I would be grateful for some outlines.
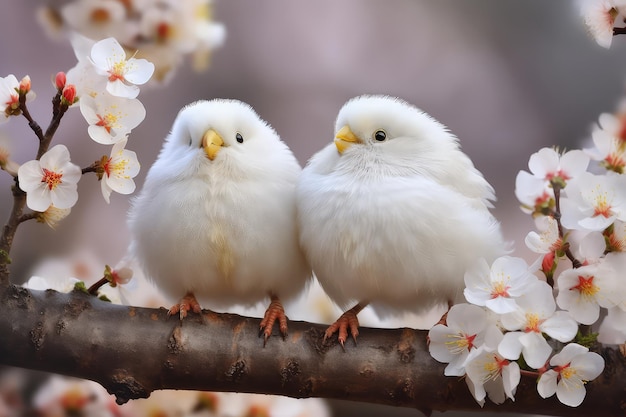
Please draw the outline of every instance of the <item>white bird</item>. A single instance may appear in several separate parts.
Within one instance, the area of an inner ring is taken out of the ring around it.
[[[226,308],[232,305],[252,305],[270,296],[271,303],[260,326],[267,340],[277,319],[284,337],[287,331],[287,320],[280,299],[297,297],[311,276],[311,271],[299,246],[296,220],[295,187],[301,168],[291,151],[274,130],[248,105],[238,100],[217,100],[193,102],[180,111],[157,159],[150,169],[140,194],[133,201],[128,220],[132,238],[130,249],[131,256],[138,260],[146,275],[168,296],[179,301],[168,310],[170,314],[179,313],[182,320],[190,310],[201,312],[199,300],[216,308]]]
[[[458,140],[446,127],[424,112],[397,98],[365,95],[351,99],[341,109],[336,120],[334,141],[312,157],[302,172],[297,188],[298,218],[301,244],[315,275],[331,299],[344,309],[353,306],[326,330],[326,338],[339,331],[338,338],[343,347],[349,329],[355,343],[358,332],[358,313],[370,303],[379,317],[406,312],[422,313],[438,304],[459,302],[462,298],[465,269],[480,257],[491,260],[507,252],[499,224],[489,211],[491,200],[495,200],[494,190],[459,147]]]

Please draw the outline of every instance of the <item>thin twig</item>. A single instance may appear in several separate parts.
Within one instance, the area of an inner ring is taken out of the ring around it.
[[[103,277],[95,283],[88,288],[87,292],[92,295],[97,295],[99,289],[103,286],[109,282],[109,280],[105,277]]]
[[[613,33],[614,37],[615,35],[626,34],[626,27],[621,28],[615,27],[613,29]]]
[[[564,238],[564,234],[563,227],[561,223],[560,197],[561,189],[559,185],[553,181],[552,184],[555,200],[555,206],[554,217],[557,222],[559,236],[562,240]],[[564,251],[566,256],[572,263],[573,268],[578,268],[582,266],[582,264],[573,254],[569,246],[567,246]]]
[[[18,222],[20,224],[23,222],[34,219],[38,219],[37,218],[39,214],[36,212],[30,212],[32,213],[23,214],[23,215],[19,217]]]
[[[61,98],[62,94],[61,91],[57,91],[57,93],[52,100],[53,108],[53,116],[48,127],[45,132],[42,139],[41,138],[40,143],[36,158],[38,161],[41,157],[46,152],[47,152],[53,137],[55,133],[59,126],[61,120],[68,108],[67,105],[62,103]]]
[[[33,131],[38,138],[40,142],[44,140],[43,130],[35,120],[31,116],[26,104],[26,95],[21,94],[19,98],[20,109],[23,116],[28,120],[29,126]]]

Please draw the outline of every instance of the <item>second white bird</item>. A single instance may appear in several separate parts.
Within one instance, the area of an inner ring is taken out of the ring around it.
[[[506,252],[499,225],[488,209],[494,197],[493,189],[459,147],[457,138],[433,118],[402,100],[386,96],[361,96],[348,101],[339,112],[336,122],[334,141],[312,157],[303,171],[297,188],[300,241],[316,276],[329,296],[344,309],[354,306],[326,331],[327,337],[338,330],[341,344],[345,342],[348,329],[355,340],[358,333],[357,313],[369,303],[379,315],[407,312],[421,313],[437,304],[451,304],[461,300],[466,268],[482,256],[489,261]]]

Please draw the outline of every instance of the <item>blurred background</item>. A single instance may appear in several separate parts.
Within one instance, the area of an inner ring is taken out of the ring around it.
[[[626,39],[616,38],[610,50],[600,48],[587,33],[574,2],[566,0],[541,1],[463,0],[385,0],[318,0],[314,2],[215,0],[212,6],[213,20],[224,25],[226,36],[222,45],[211,52],[207,70],[195,71],[190,55],[183,58],[165,80],[143,87],[139,97],[148,112],[145,121],[132,132],[127,147],[137,152],[143,170],[135,180],[139,189],[180,107],[197,99],[234,98],[250,103],[263,118],[272,124],[302,164],[332,139],[334,120],[345,100],[364,93],[383,93],[403,98],[445,123],[459,138],[463,149],[494,186],[498,197],[495,212],[508,239],[515,241],[515,256],[534,259],[523,243],[524,235],[534,227],[531,218],[521,212],[513,192],[516,172],[526,168],[529,156],[545,145],[579,149],[589,138],[590,128],[600,113],[613,111],[624,94],[624,69],[626,65]],[[70,216],[54,230],[31,221],[21,225],[14,242],[11,268],[14,282],[26,281],[41,259],[87,252],[103,263],[115,264],[124,255],[128,241],[125,218],[131,196],[112,194],[110,205],[104,202],[95,175],[85,175],[79,183],[79,199]],[[42,23],[41,5],[59,6],[66,2],[5,2],[0,17],[0,75],[30,76],[37,99],[29,105],[32,115],[45,129],[51,117],[50,100],[55,93],[52,80],[56,72],[69,70],[77,61],[64,33],[51,34],[50,22]],[[111,150],[90,140],[86,124],[78,109],[69,109],[52,143],[66,143],[76,164],[84,168]],[[24,118],[14,118],[0,127],[0,134],[10,138],[13,159],[20,163],[34,158],[37,143]],[[331,402],[332,415],[416,415],[416,411],[338,402]],[[0,219],[3,223],[11,210],[11,176],[0,172]]]

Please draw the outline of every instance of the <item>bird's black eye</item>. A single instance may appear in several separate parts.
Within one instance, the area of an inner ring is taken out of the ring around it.
[[[244,140],[242,135],[240,133],[236,133],[236,139],[238,143],[243,143]]]
[[[381,142],[386,140],[387,136],[385,131],[383,130],[377,130],[374,134],[375,141],[376,140]]]

